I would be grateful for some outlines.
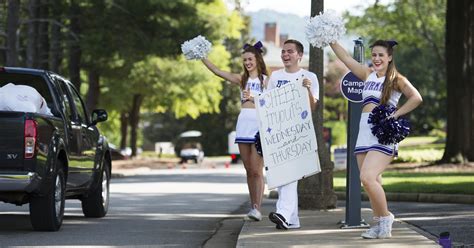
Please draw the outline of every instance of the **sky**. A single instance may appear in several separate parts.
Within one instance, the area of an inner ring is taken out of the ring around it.
[[[302,17],[310,15],[311,0],[242,0],[241,3],[242,6],[245,11],[257,11],[261,9],[269,9],[284,13],[290,13],[298,15]],[[356,6],[366,6],[369,4],[373,4],[376,0],[324,0],[324,10],[332,9],[341,14],[346,10],[347,10],[353,14],[357,14],[358,12]],[[381,3],[385,3],[390,0],[382,0]],[[232,1],[227,1],[228,3]]]

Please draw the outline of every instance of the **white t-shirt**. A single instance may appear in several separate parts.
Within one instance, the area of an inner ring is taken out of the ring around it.
[[[272,72],[268,84],[267,89],[269,90],[280,87],[288,83],[294,83],[298,85],[302,85],[303,79],[308,78],[311,82],[311,92],[313,96],[316,100],[319,100],[319,83],[316,74],[315,74],[304,69],[301,69],[297,72],[293,73],[289,73],[284,70],[286,69],[281,69],[276,71]]]

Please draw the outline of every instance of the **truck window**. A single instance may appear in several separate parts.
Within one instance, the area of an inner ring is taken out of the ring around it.
[[[78,117],[82,123],[88,124],[89,122],[87,112],[83,103],[79,95],[75,89],[69,84],[67,84],[67,86],[69,89],[72,95],[72,98],[75,104]]]
[[[9,73],[0,73],[0,88],[10,83],[17,85],[23,85],[32,87],[44,98],[49,109],[53,109],[54,105],[51,94],[48,87],[47,82],[41,76],[25,74]]]
[[[55,78],[56,81],[58,85],[59,85],[61,98],[60,103],[62,109],[69,120],[74,120],[76,119],[73,113],[71,105],[70,97],[67,92],[68,92],[66,88],[66,83],[62,80],[58,78]]]

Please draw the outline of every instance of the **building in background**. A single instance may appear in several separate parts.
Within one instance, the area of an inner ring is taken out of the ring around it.
[[[285,41],[291,38],[288,34],[280,34],[279,28],[277,23],[273,22],[274,23],[265,23],[264,32],[264,39],[263,43],[264,49],[264,54],[263,58],[268,68],[273,71],[283,68],[283,64],[281,60],[281,49]],[[304,51],[305,53],[303,59],[300,63],[300,67],[307,69],[309,64],[309,51]]]

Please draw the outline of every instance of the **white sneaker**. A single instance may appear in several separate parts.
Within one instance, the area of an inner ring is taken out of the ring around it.
[[[392,225],[394,221],[394,215],[391,213],[387,216],[380,217],[380,225],[379,223],[380,228],[378,236],[379,239],[389,238],[391,237]]]
[[[255,208],[252,208],[247,215],[248,218],[255,221],[260,221],[262,220],[262,216],[259,210]]]
[[[288,224],[288,228],[287,229],[300,229],[301,227],[300,225],[292,224]],[[286,229],[282,227],[281,225],[277,224],[276,227],[276,229],[282,229]]]
[[[373,217],[374,223],[370,228],[360,235],[365,239],[377,239],[379,234],[380,228],[380,226],[379,217]]]

